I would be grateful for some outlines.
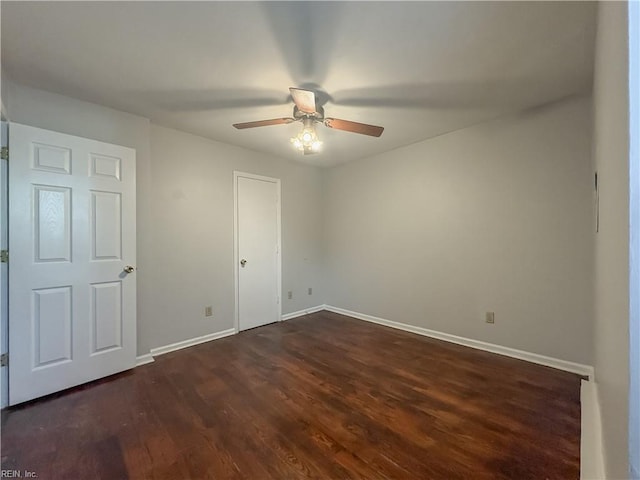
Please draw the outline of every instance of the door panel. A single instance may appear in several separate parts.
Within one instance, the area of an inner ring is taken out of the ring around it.
[[[71,311],[72,301],[72,286],[49,288],[33,290],[33,323],[34,349],[33,368],[36,369],[72,360],[72,315]]]
[[[103,260],[108,259],[119,260],[121,257],[121,196],[119,193],[91,191],[91,234],[92,260]]]
[[[96,177],[102,177],[114,179],[120,181],[121,158],[109,157],[103,155],[91,154],[91,176]]]
[[[33,169],[49,172],[64,174],[71,174],[71,151],[70,149],[33,142]]]
[[[34,212],[35,258],[35,263],[57,261],[70,261],[71,255],[71,225],[70,220],[71,190],[67,188],[37,185],[33,189]]]
[[[135,153],[132,149],[12,123],[10,129],[11,161],[9,169],[10,188],[9,201],[9,249],[11,253],[9,279],[9,343],[10,355],[9,404],[15,404],[121,371],[135,366],[136,342],[136,292],[135,273],[126,274],[123,270],[126,265],[135,265]]]
[[[239,330],[245,330],[280,320],[280,255],[279,251],[280,233],[280,220],[279,201],[280,187],[279,180],[245,174],[236,173],[236,235],[238,260],[236,265],[238,282],[237,289],[237,310]]]
[[[121,333],[122,331],[122,282],[118,281],[91,285],[92,293],[92,303],[91,303],[93,342],[92,354],[103,352],[112,349],[121,347],[122,343]]]

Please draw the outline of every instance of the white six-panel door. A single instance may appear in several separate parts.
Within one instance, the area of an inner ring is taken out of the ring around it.
[[[280,321],[280,180],[272,178],[237,172],[234,172],[235,207],[236,273],[236,302],[237,330],[244,330],[275,322]]]
[[[10,354],[9,401],[12,405],[134,367],[136,351],[136,286],[135,271],[127,273],[135,264],[136,219],[135,178],[135,150],[128,148],[13,123],[9,127],[10,156],[9,173],[9,350]]]

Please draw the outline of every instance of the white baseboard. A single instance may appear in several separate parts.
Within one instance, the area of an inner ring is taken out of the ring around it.
[[[592,366],[572,362],[529,352],[458,336],[437,331],[385,319],[328,305],[324,305],[324,309],[332,312],[350,316],[355,318],[390,327],[469,347],[527,361],[533,363],[551,367],[589,377],[590,379],[594,379],[594,370]]]
[[[234,327],[223,331],[213,333],[171,344],[151,349],[149,354],[153,357],[171,352],[203,343],[236,334]]]
[[[301,310],[282,315],[281,320],[286,321],[284,320],[289,320],[295,318],[313,313],[315,313],[325,309],[326,305],[318,305],[320,306],[311,307]]]
[[[235,328],[229,329],[198,337],[151,349],[149,354],[141,355],[136,358],[136,366],[139,366],[154,362],[154,357],[160,355],[186,348],[210,341],[236,334]],[[281,320],[288,320],[305,315],[317,312],[325,309],[325,305],[321,305],[282,315]]]
[[[154,361],[153,357],[214,340],[236,334],[235,328],[229,329],[198,337],[151,349],[149,354],[138,356],[136,359],[136,366],[140,366]],[[301,316],[317,312],[325,309],[325,305],[321,305],[282,315],[281,320],[289,320]]]
[[[136,358],[136,367],[144,365],[149,363],[153,363],[155,361],[154,360],[153,356],[149,353],[150,354],[141,355],[137,357]]]
[[[581,480],[601,480],[605,478],[602,436],[601,418],[600,407],[596,382],[582,380],[581,385],[581,448],[580,452],[581,464]]]

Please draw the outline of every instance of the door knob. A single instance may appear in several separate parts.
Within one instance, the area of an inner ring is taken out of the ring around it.
[[[132,273],[135,269],[135,267],[128,265],[124,267],[123,271],[126,273]]]
[[[245,264],[247,263],[246,259],[242,259],[240,262],[241,265],[244,269]]]

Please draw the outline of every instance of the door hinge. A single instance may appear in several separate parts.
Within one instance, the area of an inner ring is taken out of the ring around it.
[[[0,159],[5,160],[9,160],[9,151],[8,147],[1,147],[0,154]]]
[[[0,250],[0,263],[8,263],[9,259],[9,254],[8,250]]]
[[[5,353],[0,355],[0,367],[4,367],[9,365],[9,354],[7,353]]]

